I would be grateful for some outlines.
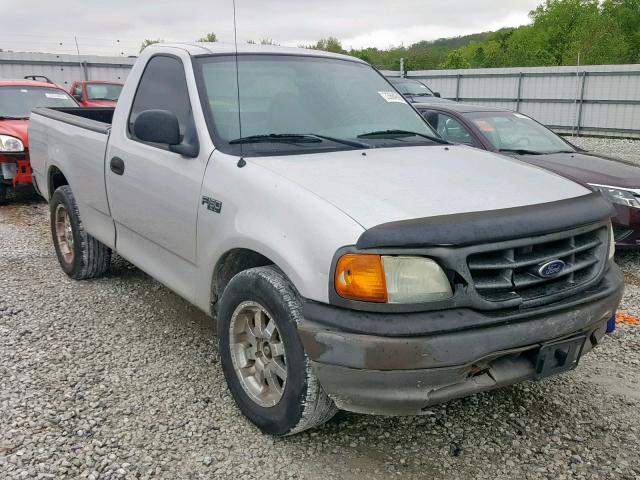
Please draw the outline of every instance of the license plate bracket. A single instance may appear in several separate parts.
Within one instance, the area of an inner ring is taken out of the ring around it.
[[[538,352],[536,363],[535,377],[536,379],[545,377],[576,368],[578,364],[586,338],[586,336],[580,336],[564,340],[542,344]]]

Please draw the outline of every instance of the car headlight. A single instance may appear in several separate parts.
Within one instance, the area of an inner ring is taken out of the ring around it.
[[[340,258],[337,264],[334,281],[336,291],[342,298],[371,302],[403,304],[418,303],[441,300],[449,298],[453,295],[450,283],[444,271],[436,262],[428,258],[403,256],[386,256],[367,254],[347,254]]]
[[[589,184],[593,189],[602,193],[607,199],[613,203],[635,208],[640,208],[640,201],[633,191],[625,189],[613,187],[594,184]]]
[[[609,245],[608,258],[609,260],[613,259],[615,252],[615,238],[613,230],[612,225],[613,224],[609,223]]]
[[[17,138],[11,136],[5,135],[0,135],[0,152],[8,152],[12,153],[19,152],[24,152],[24,146],[21,140]]]

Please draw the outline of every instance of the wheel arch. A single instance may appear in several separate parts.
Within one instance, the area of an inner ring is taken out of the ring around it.
[[[56,189],[64,185],[69,185],[68,181],[62,170],[55,165],[51,165],[48,169],[47,174],[47,189],[48,199],[50,199]]]
[[[211,302],[212,308],[219,299],[230,281],[235,275],[245,270],[252,268],[269,265],[277,265],[270,258],[254,250],[247,248],[232,248],[221,255],[214,267],[211,282]]]

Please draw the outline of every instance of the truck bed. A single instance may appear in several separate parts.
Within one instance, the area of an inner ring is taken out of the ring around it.
[[[28,126],[30,159],[38,189],[45,198],[49,199],[56,187],[52,175],[56,172],[63,176],[69,184],[75,186],[73,190],[84,225],[99,240],[110,246],[114,244],[114,228],[111,220],[105,184],[105,157],[114,109],[110,108],[38,108],[33,110]]]
[[[97,132],[106,134],[111,126],[113,116],[115,109],[111,107],[97,108],[63,107],[58,108],[37,108],[33,110],[33,113],[72,125]]]

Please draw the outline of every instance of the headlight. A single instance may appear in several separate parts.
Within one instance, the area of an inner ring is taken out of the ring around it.
[[[609,247],[608,258],[609,260],[613,259],[615,252],[615,239],[613,229],[611,223],[609,225]]]
[[[448,279],[441,267],[434,261],[429,258],[401,256],[385,256],[365,254],[347,254],[339,259],[335,274],[335,287],[338,294],[344,298],[363,301],[385,303],[420,303],[445,299],[452,297],[452,289]]]
[[[0,152],[24,152],[24,146],[21,140],[17,138],[10,136],[4,135],[0,135]]]
[[[634,192],[630,190],[594,184],[589,184],[593,189],[602,193],[607,199],[613,203],[636,208],[640,208],[640,202]]]

